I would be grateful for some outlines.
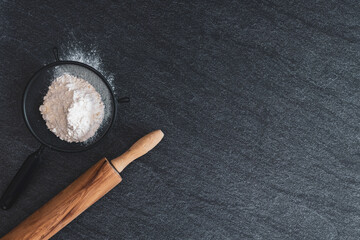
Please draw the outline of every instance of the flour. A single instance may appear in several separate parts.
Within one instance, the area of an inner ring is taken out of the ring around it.
[[[93,86],[83,79],[68,74],[64,74],[51,83],[43,103],[39,109],[45,121],[48,128],[59,138],[68,142],[84,142],[94,135],[102,123],[104,116],[104,104],[101,99],[100,95]]]
[[[77,45],[73,45],[69,46],[63,46],[62,48],[64,52],[63,53],[63,59],[65,60],[69,60],[81,62],[93,67],[95,69],[99,71],[106,79],[114,93],[115,94],[117,94],[116,91],[114,83],[114,75],[104,70],[104,66],[102,60],[98,51],[96,47],[94,46],[91,47],[91,50],[85,51],[81,46]]]

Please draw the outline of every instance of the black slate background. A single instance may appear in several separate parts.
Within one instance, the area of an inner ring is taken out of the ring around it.
[[[251,1],[51,1],[4,1],[0,1],[0,133],[0,192],[2,193],[26,157],[39,146],[25,126],[21,113],[21,96],[28,79],[37,69],[53,60],[51,48],[58,45],[61,53],[75,45],[89,51],[95,47],[102,59],[104,71],[113,75],[117,95],[131,97],[131,103],[120,107],[116,126],[101,144],[94,149],[82,153],[68,154],[45,150],[44,160],[30,186],[10,211],[0,211],[0,235],[4,235],[103,156],[111,158],[120,154],[138,138],[150,131],[160,128],[165,132],[165,138],[157,148],[123,171],[123,182],[59,233],[52,239],[360,239],[360,137],[359,132],[360,110],[360,4],[356,1]]]

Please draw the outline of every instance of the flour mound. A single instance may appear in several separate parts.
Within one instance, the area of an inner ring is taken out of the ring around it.
[[[64,74],[52,82],[42,104],[39,109],[46,124],[49,130],[53,132],[59,138],[68,142],[84,142],[95,135],[103,120],[104,116],[104,104],[101,99],[100,95],[92,85],[83,79],[68,74]]]

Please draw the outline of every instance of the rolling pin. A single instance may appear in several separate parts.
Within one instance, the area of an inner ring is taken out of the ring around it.
[[[160,142],[164,135],[161,130],[156,130],[141,138],[124,153],[110,162],[105,158],[100,160],[72,183],[34,213],[27,218],[0,240],[12,240],[29,239],[33,240],[42,239],[49,239],[73,220],[89,207],[120,183],[122,179],[119,173],[129,164],[136,159],[142,156],[152,149]]]

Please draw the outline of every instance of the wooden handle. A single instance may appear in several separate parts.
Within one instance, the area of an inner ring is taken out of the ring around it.
[[[164,133],[160,130],[156,130],[146,135],[133,144],[130,148],[130,149],[120,156],[112,160],[111,162],[118,172],[122,172],[124,168],[136,159],[142,156],[148,152],[156,146],[162,139],[164,135]]]

